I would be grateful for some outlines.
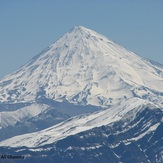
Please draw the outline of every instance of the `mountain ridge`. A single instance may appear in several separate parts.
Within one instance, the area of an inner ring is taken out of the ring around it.
[[[142,162],[146,163],[151,162],[161,163],[163,161],[162,144],[163,146],[162,138],[163,134],[162,133],[163,125],[162,120],[163,112],[163,108],[160,108],[154,104],[135,98],[128,101],[124,101],[120,106],[108,109],[91,114],[77,116],[70,119],[57,125],[42,131],[30,134],[22,135],[0,142],[0,154],[7,153],[14,155],[21,155],[26,158],[21,162],[35,162],[36,160],[42,163],[48,160],[48,162],[60,162],[75,163],[77,160],[84,163],[89,162],[93,163],[110,161],[116,163],[120,162],[127,163],[132,161],[134,163]],[[87,129],[83,129],[84,127],[88,127]],[[79,130],[76,133],[75,130]]]
[[[0,143],[0,146],[4,146],[17,147],[21,146],[32,147],[37,147],[56,142],[63,139],[68,136],[78,134],[78,133],[86,131],[96,127],[105,126],[113,123],[119,121],[125,116],[127,117],[127,114],[129,114],[130,120],[135,118],[137,112],[142,111],[144,107],[146,107],[150,106],[151,110],[152,108],[156,108],[159,107],[155,105],[151,103],[151,104],[146,101],[142,100],[138,98],[132,98],[117,105],[112,108],[107,109],[103,111],[99,111],[92,113],[85,114],[76,116],[69,119],[56,125],[51,127],[44,130],[33,133],[22,135],[5,140]]]

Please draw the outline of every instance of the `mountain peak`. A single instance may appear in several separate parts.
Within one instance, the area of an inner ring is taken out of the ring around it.
[[[79,25],[77,27],[76,25],[73,29],[79,30],[83,30],[88,29],[83,26]]]
[[[91,30],[83,26],[79,25],[74,27],[73,26],[72,31],[89,31]]]
[[[66,36],[69,35],[71,36],[69,37],[73,36],[77,38],[78,37],[83,38],[87,36],[88,36],[103,37],[105,37],[92,30],[83,26],[79,25],[80,26],[76,26],[71,29]]]

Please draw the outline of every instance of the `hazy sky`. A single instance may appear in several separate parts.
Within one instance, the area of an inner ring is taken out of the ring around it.
[[[39,53],[76,25],[81,25],[94,30],[102,34],[139,55],[159,62],[163,64],[163,0],[104,0],[30,0],[0,0],[0,77],[9,73],[17,69],[24,64],[28,62],[31,58]]]

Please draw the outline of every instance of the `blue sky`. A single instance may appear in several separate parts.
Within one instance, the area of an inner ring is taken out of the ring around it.
[[[75,0],[1,0],[0,3],[0,77],[1,77],[17,69],[21,66],[29,61],[32,57],[36,55],[76,25],[81,25],[94,30],[102,34],[139,55],[159,62],[163,64],[163,0],[137,0],[133,1],[129,0],[81,0],[83,1]]]

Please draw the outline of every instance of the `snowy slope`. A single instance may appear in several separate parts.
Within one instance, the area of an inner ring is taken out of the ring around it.
[[[1,123],[0,124],[0,128],[4,128],[11,125],[12,126],[13,126],[17,123],[23,121],[23,120],[28,118],[29,120],[32,117],[34,117],[45,111],[49,109],[49,106],[48,105],[32,104],[32,105],[24,107],[15,111],[1,112],[0,114],[1,118],[0,119]]]
[[[73,116],[82,114],[89,113],[100,110],[102,109],[100,107],[92,106],[84,106],[76,105],[66,102],[59,102],[51,100],[47,100],[46,102],[44,98],[44,102],[45,103],[39,102],[28,103],[12,104],[8,103],[0,105],[0,111],[1,109],[0,116],[0,141],[14,136],[38,131],[54,125],[63,121]]]
[[[118,106],[114,106],[114,108],[110,108],[103,111],[95,112],[91,114],[85,115],[80,115],[72,118],[59,124],[46,129],[38,132],[17,136],[10,139],[5,140],[0,143],[0,146],[4,146],[17,147],[22,146],[33,147],[37,147],[49,144],[51,144],[67,137],[71,135],[74,135],[81,132],[92,129],[93,128],[111,124],[122,119],[122,118],[125,119],[126,123],[128,123],[134,119],[139,111],[143,111],[144,108],[149,107],[152,109],[159,107],[153,104],[137,98],[133,98],[123,102],[119,105]],[[144,135],[140,136],[141,137],[150,132],[151,132],[156,129],[159,124],[156,124],[150,128]],[[137,138],[134,139],[139,139],[139,137]]]
[[[163,89],[163,68],[152,64],[129,51],[103,36],[91,30],[81,26],[75,27],[53,44],[51,45],[40,54],[35,57],[28,63],[15,72],[0,79],[0,101],[5,103],[9,101],[13,103],[35,101],[40,98],[46,98],[61,101],[67,100],[72,103],[87,105],[89,104],[99,106],[106,107],[121,101],[127,98],[130,98],[134,96],[154,101],[158,103],[162,103]]]

